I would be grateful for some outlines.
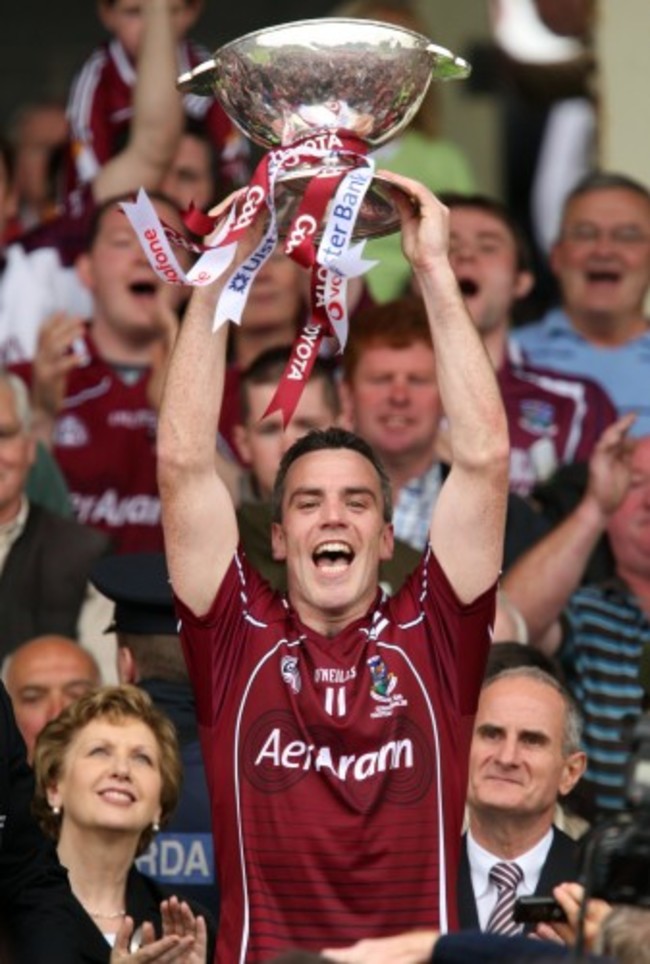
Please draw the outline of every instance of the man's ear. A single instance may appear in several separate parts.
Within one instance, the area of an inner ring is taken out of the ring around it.
[[[514,295],[517,300],[523,299],[529,294],[533,287],[535,279],[532,272],[523,270],[518,272],[514,288]]]
[[[94,281],[91,258],[87,253],[80,254],[75,262],[75,270],[80,281],[88,290],[93,291]]]
[[[586,770],[587,760],[586,754],[581,751],[577,751],[568,755],[565,760],[558,790],[560,796],[566,796],[575,786]]]
[[[381,537],[380,552],[380,561],[386,561],[392,558],[394,550],[394,532],[392,523],[386,523]]]
[[[250,448],[248,430],[245,425],[238,423],[233,427],[233,436],[237,450],[246,465],[250,467],[251,461],[251,452]]]
[[[137,669],[132,651],[126,646],[122,645],[118,645],[117,650],[117,673],[120,684],[133,684],[137,683]]]
[[[283,528],[280,523],[273,522],[271,530],[271,538],[272,558],[277,561],[286,561],[286,545]]]
[[[552,272],[556,276],[558,275],[560,267],[560,261],[562,256],[561,251],[562,241],[556,241],[550,248],[548,256],[548,263]]]

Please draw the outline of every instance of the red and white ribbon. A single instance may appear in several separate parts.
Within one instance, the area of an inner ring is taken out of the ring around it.
[[[363,274],[373,263],[362,259],[364,243],[351,243],[357,218],[374,173],[374,161],[365,154],[365,145],[354,136],[342,131],[331,131],[300,139],[291,146],[270,151],[260,162],[244,195],[234,203],[222,228],[204,245],[188,242],[178,231],[161,221],[145,192],[140,190],[135,201],[120,205],[137,234],[153,270],[166,283],[195,286],[209,284],[224,274],[232,263],[238,242],[266,205],[270,217],[264,235],[251,255],[228,276],[215,310],[212,330],[216,330],[228,319],[239,325],[253,280],[279,242],[274,199],[277,176],[310,160],[325,160],[341,153],[352,159],[355,165],[345,171],[325,165],[310,180],[287,232],[283,248],[286,254],[311,272],[311,314],[294,343],[291,357],[268,411],[282,410],[285,425],[290,420],[324,337],[335,337],[343,351],[348,334],[347,279]],[[183,218],[192,231],[208,235],[217,227],[211,218],[191,209]],[[188,273],[183,270],[172,250],[172,245],[186,247],[200,256]],[[321,242],[316,251],[314,238],[328,211]]]

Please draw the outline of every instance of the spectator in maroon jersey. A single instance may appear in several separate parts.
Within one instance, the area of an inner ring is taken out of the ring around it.
[[[144,30],[149,0],[97,0],[98,16],[111,38],[90,54],[73,82],[68,107],[71,129],[72,147],[71,151],[74,177],[82,184],[91,181],[102,166],[115,154],[133,115],[133,91],[141,64]],[[183,102],[186,116],[201,123],[212,141],[218,157],[218,193],[221,197],[234,187],[244,184],[248,178],[249,145],[246,139],[232,123],[219,103],[212,97],[187,95]],[[186,38],[199,17],[203,4],[202,0],[164,0],[168,4],[176,46],[176,74],[182,74],[211,58],[207,51]]]
[[[536,484],[546,481],[559,466],[588,460],[598,439],[606,427],[616,419],[616,409],[603,389],[596,382],[538,368],[527,363],[509,334],[516,305],[529,291],[533,283],[527,244],[517,225],[501,203],[484,196],[443,195],[442,200],[450,209],[450,259],[469,312],[483,340],[497,374],[508,418],[511,447],[511,490],[528,496]]]
[[[88,253],[79,258],[78,271],[93,296],[94,312],[88,323],[65,315],[54,316],[41,330],[33,365],[15,365],[15,370],[31,385],[32,401],[41,440],[50,445],[67,481],[77,520],[110,534],[116,552],[162,550],[162,535],[155,463],[156,414],[149,392],[157,361],[167,355],[159,347],[171,337],[178,322],[174,313],[183,295],[183,288],[163,284],[154,273],[135,233],[115,200],[98,210]],[[170,201],[159,199],[153,201],[163,219],[184,231],[178,211]],[[187,253],[179,251],[180,260],[187,259]]]
[[[133,120],[125,147],[99,169],[86,189],[67,198],[59,215],[8,247],[5,268],[0,271],[0,356],[5,364],[33,359],[40,325],[56,311],[86,316],[91,311],[92,299],[74,271],[76,259],[86,248],[96,207],[115,197],[143,187],[153,192],[158,189],[176,151],[182,127],[182,104],[174,85],[176,73],[174,40],[170,20],[168,0],[147,0],[145,11],[145,28],[135,93]],[[2,155],[0,169],[0,229],[2,225],[3,175],[10,176],[10,162]]]
[[[164,509],[165,543],[186,660],[194,688],[213,807],[214,834],[223,889],[218,957],[258,964],[291,945],[317,951],[327,943],[350,944],[362,928],[375,935],[412,926],[455,926],[453,895],[466,787],[468,740],[487,654],[502,556],[508,475],[507,423],[494,373],[464,307],[447,258],[447,211],[422,185],[387,171],[382,174],[416,200],[414,205],[396,190],[404,251],[420,281],[435,351],[438,385],[450,426],[454,458],[430,522],[430,548],[403,587],[392,598],[378,592],[379,562],[392,554],[390,482],[368,444],[338,427],[303,437],[285,454],[275,486],[272,542],[275,558],[287,562],[287,597],[272,592],[238,549],[239,534],[233,504],[214,464],[214,430],[220,411],[228,332],[225,326],[212,335],[211,323],[224,280],[194,291],[169,365],[158,433],[159,477]],[[258,224],[242,240],[236,259],[247,258],[260,237]]]

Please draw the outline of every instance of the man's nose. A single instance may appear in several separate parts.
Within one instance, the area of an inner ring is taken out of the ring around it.
[[[410,395],[409,385],[406,379],[397,376],[390,381],[390,398],[393,403],[401,405],[408,402]]]
[[[54,692],[55,693],[50,694],[47,705],[46,718],[45,723],[57,718],[66,706],[68,702],[63,694]]]
[[[330,525],[339,524],[343,521],[343,508],[339,499],[333,498],[324,501],[322,505],[322,518],[325,523]]]
[[[510,766],[515,765],[518,761],[518,744],[515,737],[506,737],[499,745],[497,756],[498,762],[505,766]]]

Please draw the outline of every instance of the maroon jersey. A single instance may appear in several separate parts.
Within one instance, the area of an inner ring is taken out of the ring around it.
[[[122,553],[162,551],[163,542],[156,474],[155,441],[157,418],[147,399],[146,388],[148,377],[146,371],[132,384],[125,383],[115,370],[100,358],[90,335],[85,335],[87,363],[69,373],[64,407],[56,420],[53,451],[65,477],[78,521],[105,531],[112,537],[114,551]],[[31,364],[18,364],[12,369],[29,383],[31,375]]]
[[[67,190],[73,190],[78,180],[83,183],[93,180],[102,164],[118,151],[132,118],[132,98],[136,75],[135,67],[120,42],[115,39],[93,52],[75,78],[68,105],[71,138],[72,168]],[[249,175],[249,148],[246,139],[233,125],[215,98],[186,95],[184,101],[186,116],[203,123],[217,154],[220,196],[233,187],[246,183]],[[184,41],[178,47],[179,73],[184,73],[210,58],[209,54],[192,42]]]
[[[313,950],[421,927],[455,927],[455,882],[466,788],[468,743],[484,669],[495,602],[493,589],[467,607],[459,602],[431,552],[395,597],[379,596],[376,609],[332,638],[321,636],[301,623],[285,598],[273,592],[240,553],[234,558],[209,613],[198,620],[178,601],[183,647],[194,688],[212,806],[213,828],[222,896],[217,960],[222,964],[262,962],[291,945]]]
[[[606,427],[616,419],[617,412],[604,390],[596,382],[542,369],[514,361],[510,356],[498,372],[498,380],[508,419],[511,449],[510,464],[510,490],[520,495],[527,496],[537,483],[545,480],[561,465],[588,460],[598,439]]]

